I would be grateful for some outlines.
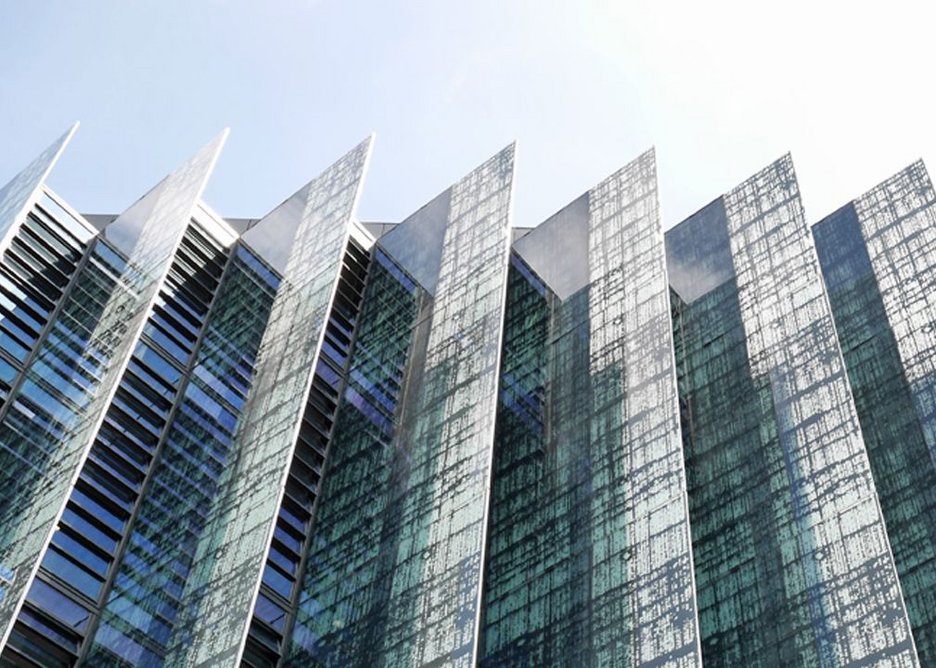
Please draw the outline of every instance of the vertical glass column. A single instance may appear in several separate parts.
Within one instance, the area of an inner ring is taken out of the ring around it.
[[[296,620],[285,665],[473,665],[485,521],[509,235],[509,211],[513,166],[513,147],[506,148],[382,237],[373,251],[344,390],[337,411],[312,528]]]
[[[267,323],[279,278],[245,246],[237,245],[204,319],[204,327],[183,377],[178,380],[177,400],[162,434],[129,530],[125,532],[122,558],[87,655],[89,664],[117,666],[162,666],[173,638],[189,631],[179,623],[185,610],[183,593],[191,576],[197,546],[207,530],[209,510],[220,494],[220,478],[233,457],[234,433],[244,407],[255,369],[257,350]],[[164,356],[162,345],[145,355],[146,367],[161,376],[181,374]],[[118,425],[108,433],[112,444],[133,445],[138,432]]]
[[[592,532],[592,623],[595,651],[612,663],[694,665],[700,662],[685,480],[679,424],[664,247],[657,198],[655,157],[651,150],[596,187],[589,195],[589,369],[593,391],[589,437],[593,456],[591,514],[595,522]],[[623,641],[619,634],[622,625],[629,630]]]
[[[70,302],[62,297],[73,290],[72,282],[85,273],[79,271],[95,230],[64,209],[49,193],[44,192],[6,248],[0,270],[0,365],[3,369],[3,397],[18,390],[26,381],[25,372],[43,336],[57,336],[48,331],[50,327],[59,332],[59,317],[67,312],[65,306]],[[49,385],[67,396],[81,397],[83,379],[74,375],[66,357],[46,358],[51,364],[42,365],[42,372]],[[0,475],[0,489],[16,489],[20,483],[22,466],[29,465],[27,460],[19,458],[18,465],[5,467]],[[71,623],[80,626],[86,622],[86,616],[80,606],[70,608],[67,604],[61,607],[61,615],[67,617]],[[34,415],[16,415],[22,430],[29,430],[34,420],[49,419],[37,403]],[[48,656],[41,656],[40,664],[56,666],[55,656],[69,657],[67,647]],[[5,660],[14,636],[3,651],[0,661]],[[66,630],[64,644],[69,645],[69,634]]]
[[[514,151],[511,145],[451,187],[433,306],[420,370],[409,378],[398,445],[406,454],[406,492],[397,500],[395,522],[400,526],[393,578],[387,601],[389,614],[381,642],[380,661],[385,665],[420,665],[446,662],[464,667],[475,663],[493,433],[496,408],[504,301],[508,268]]]
[[[68,292],[95,232],[88,224],[69,214],[48,192],[44,192],[8,241],[0,267],[0,370],[0,411],[11,391],[23,381],[22,375],[41,338],[61,305],[63,296]]]
[[[859,425],[789,156],[784,157],[667,233],[666,240],[673,307],[703,658],[707,665],[733,665],[763,662],[787,665],[834,665],[888,660],[893,665],[918,665]]]
[[[140,499],[150,485],[152,472],[161,454],[163,434],[175,411],[189,361],[198,342],[227,257],[226,250],[198,223],[193,221],[184,235],[163,285],[85,462],[19,616],[7,648],[48,666],[72,664],[81,642],[97,628],[102,602],[112,598],[112,587],[126,548],[126,539],[136,526]],[[84,610],[80,623],[74,623],[78,610]]]
[[[186,630],[172,638],[167,655],[168,665],[237,665],[242,655],[268,549],[283,496],[311,382],[324,340],[326,320],[336,292],[342,260],[372,145],[368,138],[250,229],[243,238],[283,275],[258,352],[256,376],[235,433],[232,458],[220,478],[221,491],[211,509],[192,564],[192,571],[182,596],[183,607],[178,628]]]
[[[269,546],[242,662],[255,668],[275,667],[284,654],[296,615],[305,567],[312,542],[318,500],[324,470],[333,452],[330,446],[335,428],[336,413],[341,396],[355,392],[348,387],[353,346],[364,298],[364,288],[370,262],[369,253],[352,237],[345,252],[339,282],[329,315],[323,342],[289,469],[285,492],[278,510],[274,534]]]
[[[0,604],[0,635],[5,643],[44,552],[126,365],[184,232],[227,134],[223,133],[122,214],[108,228],[108,241],[118,248],[121,255],[98,242],[73,283],[53,324],[48,328],[27,365],[22,383],[13,390],[0,415],[0,469],[18,468],[17,485],[0,491],[0,563],[17,575]],[[47,369],[67,369],[59,380]]]
[[[509,285],[485,581],[483,654],[485,665],[645,664],[665,661],[679,666],[699,663],[692,565],[662,233],[658,214],[654,156],[649,151],[517,241]]]
[[[299,578],[301,585],[296,601],[295,621],[288,631],[284,666],[361,664],[379,665],[383,630],[392,611],[387,605],[395,567],[400,527],[396,520],[398,497],[405,492],[406,482],[399,474],[404,451],[393,445],[398,432],[408,369],[413,362],[421,320],[432,297],[380,247],[373,248],[346,373],[343,382],[328,364],[320,364],[317,373],[322,391],[336,397],[338,403],[324,461],[315,512],[307,524],[297,526],[288,516],[278,519],[276,541],[284,547],[294,545],[306,548]],[[327,445],[316,424],[303,425],[305,439]],[[300,531],[309,532],[305,543],[300,542]],[[259,599],[256,614],[262,613]]]
[[[936,280],[936,195],[922,162],[915,163],[813,226],[813,233],[886,525],[917,650],[924,666],[936,662],[936,464],[936,338],[933,327],[934,299],[931,288]]]

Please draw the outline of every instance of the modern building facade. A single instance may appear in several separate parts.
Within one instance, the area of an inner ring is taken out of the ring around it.
[[[809,228],[789,155],[663,233],[653,151],[645,153],[531,230],[511,225],[515,147],[509,145],[399,224],[362,224],[355,214],[373,143],[368,138],[259,220],[223,219],[201,197],[226,135],[217,137],[119,216],[80,215],[49,188],[47,177],[73,134],[72,128],[0,192],[0,666],[723,666],[915,666],[936,663],[936,195],[919,162]]]

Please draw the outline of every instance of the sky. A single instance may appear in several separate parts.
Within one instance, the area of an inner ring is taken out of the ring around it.
[[[358,215],[364,221],[400,221],[508,143],[517,140],[514,224],[534,226],[651,146],[656,148],[663,225],[669,228],[788,151],[792,154],[808,219],[816,221],[920,157],[936,166],[936,3],[891,2],[604,0],[298,0],[262,3],[216,0],[0,1],[0,183],[9,179],[77,119],[82,124],[48,183],[79,211],[119,213],[225,127],[232,131],[204,197],[224,217],[260,217],[373,131],[378,136]]]

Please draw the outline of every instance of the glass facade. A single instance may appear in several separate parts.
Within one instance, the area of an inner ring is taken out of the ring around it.
[[[77,128],[76,124],[52,144],[0,190],[0,248],[5,248],[10,238],[16,231],[26,212],[40,195],[46,178],[52,169]]]
[[[0,511],[0,563],[19,575],[0,604],[0,628],[8,635],[17,610],[26,594],[25,587],[34,577],[41,556],[52,539],[59,518],[117,386],[165,276],[226,135],[222,134],[170,175],[111,224],[118,233],[113,239],[97,238],[87,258],[59,300],[59,310],[36,345],[18,386],[11,393],[0,414],[0,441],[5,459],[0,468],[15,474],[17,483],[3,490]]]
[[[276,518],[274,533],[269,546],[246,648],[247,662],[256,666],[274,666],[281,659],[294,623],[304,566],[312,536],[313,518],[340,397],[355,390],[347,388],[351,353],[351,338],[354,334],[362,304],[362,294],[370,256],[355,240],[349,240],[337,288],[295,446],[284,493]]]
[[[936,663],[936,467],[934,463],[936,424],[936,339],[933,335],[933,282],[936,277],[936,193],[922,163],[917,162],[813,226],[813,233],[886,525],[919,657],[924,665]]]
[[[675,340],[703,660],[706,665],[846,665],[859,664],[916,665],[917,660],[858,421],[791,162],[787,155],[667,233]]]
[[[203,528],[204,505],[212,498],[230,446],[230,432],[242,402],[256,349],[255,338],[263,331],[275,280],[247,250],[240,247],[228,264],[228,250],[194,219],[187,229],[75,485],[13,633],[9,648],[28,656],[44,656],[44,665],[71,665],[75,655],[89,655],[92,664],[121,665],[160,665],[166,639],[179,611],[179,597],[191,560],[192,544]],[[57,637],[69,643],[42,644],[37,629],[58,628]],[[62,611],[82,612],[80,625],[63,624]],[[54,663],[50,658],[65,649],[70,653]]]
[[[696,665],[699,657],[688,522],[662,236],[656,199],[655,160],[650,152],[604,182],[523,238],[512,261],[508,292],[494,461],[484,605],[483,664],[488,665]],[[575,286],[567,273],[554,271],[569,248],[580,247],[586,271]],[[558,295],[519,255],[526,257],[557,285]],[[570,238],[577,233],[586,235],[581,244]]]
[[[40,549],[28,535],[14,543],[28,500],[37,497],[46,477],[55,472],[49,467],[55,445],[65,435],[62,416],[75,400],[83,400],[93,379],[93,365],[80,366],[81,376],[70,371],[81,359],[82,318],[94,313],[95,301],[86,304],[65,298],[81,273],[83,296],[107,290],[114,284],[107,272],[95,266],[79,271],[94,231],[64,212],[48,194],[44,193],[13,236],[0,261],[0,289],[2,293],[2,321],[0,325],[0,357],[3,397],[0,417],[0,518],[3,567],[6,577],[0,598],[2,619],[8,626],[28,580],[27,574]],[[41,433],[43,428],[50,429],[47,436]]]
[[[936,340],[931,287],[936,283],[936,193],[918,162],[815,225],[810,234],[788,155],[667,232],[661,230],[654,151],[645,153],[531,230],[510,229],[515,147],[506,147],[399,224],[362,225],[355,216],[373,140],[365,140],[259,221],[225,221],[200,200],[225,132],[113,220],[76,213],[44,183],[72,129],[0,191],[0,667],[127,667],[473,666],[924,665],[936,661],[936,520]]]
[[[216,665],[237,661],[241,655],[279,507],[283,499],[290,466],[320,348],[326,343],[325,327],[335,295],[351,224],[372,142],[366,140],[253,227],[251,236],[262,233],[268,224],[289,224],[295,232],[264,333],[259,344],[256,375],[234,435],[235,454],[222,473],[218,498],[212,505],[204,534],[198,541],[190,578],[183,595],[183,634],[176,635],[169,647],[169,665]]]
[[[301,581],[285,666],[380,664],[382,638],[390,613],[388,602],[402,526],[394,521],[398,509],[395,502],[405,490],[404,461],[393,441],[400,429],[400,412],[408,366],[416,340],[419,316],[432,298],[383,251],[377,248],[369,269],[349,364],[341,385],[331,385],[340,395],[326,466],[320,489],[321,498],[300,567]]]
[[[152,443],[155,452],[132,517],[133,524],[124,533],[120,567],[113,569],[110,588],[88,656],[89,665],[162,666],[171,640],[188,632],[183,623],[184,593],[190,582],[197,545],[206,532],[210,507],[218,499],[221,475],[233,455],[234,433],[254,371],[259,339],[266,325],[278,281],[275,275],[243,245],[235,248],[231,254],[199,234],[203,255],[200,275],[167,290],[175,293],[173,310],[178,349],[169,354],[169,343],[143,336],[135,358],[172,405],[165,406],[168,419],[155,421],[160,431],[145,438],[138,431],[136,445]],[[113,432],[113,443],[121,443],[118,434],[130,431],[124,426]],[[189,317],[188,332],[177,323],[181,317]],[[177,257],[178,265],[187,258],[184,246]],[[139,451],[134,461],[147,460]],[[181,342],[186,333],[194,338]]]
[[[509,237],[508,211],[513,160],[510,147],[477,169],[398,227],[374,248],[324,470],[307,549],[295,621],[285,665],[417,665],[433,663],[473,664],[482,558],[486,490],[493,423],[496,375]],[[389,249],[404,259],[395,261]]]

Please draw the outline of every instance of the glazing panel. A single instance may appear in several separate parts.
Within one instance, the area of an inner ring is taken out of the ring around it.
[[[801,666],[864,664],[887,661],[891,665],[916,665],[916,658],[864,446],[810,235],[806,226],[790,157],[786,156],[667,233],[667,253],[673,290],[673,319],[687,470],[703,659],[708,666],[764,663]],[[691,265],[702,248],[717,279],[695,283],[678,278],[689,274],[671,269]]]
[[[4,250],[13,232],[25,217],[26,211],[39,196],[41,187],[77,128],[77,123],[38,156],[31,163],[0,190],[0,251]]]
[[[404,247],[433,238],[441,241],[441,248],[402,254],[399,264],[416,278],[436,287],[434,301],[396,266],[397,258],[382,257],[391,249],[379,248],[373,261],[350,367],[348,391],[339,407],[312,532],[313,539],[286,665],[474,665],[484,534],[508,249],[513,147],[506,148],[394,230],[395,241]]]
[[[383,251],[377,250],[369,268],[349,369],[347,393],[338,408],[328,456],[325,463],[297,607],[296,622],[287,646],[285,666],[311,665],[373,664],[379,661],[380,641],[390,613],[387,603],[394,570],[400,525],[395,521],[400,481],[394,475],[404,458],[391,444],[398,430],[405,372],[414,348],[414,334],[421,307],[429,298]],[[283,526],[278,526],[276,535],[285,546],[295,550],[302,549]],[[384,419],[374,421],[365,416],[377,414]]]
[[[936,472],[933,461],[936,414],[934,408],[936,337],[933,333],[933,286],[936,274],[936,196],[923,164],[918,161],[814,226],[813,232],[882,509],[919,657],[925,666],[936,661]]]
[[[0,562],[15,571],[18,576],[0,605],[0,627],[5,638],[51,534],[140,333],[152,301],[163,280],[225,138],[224,132],[118,218],[113,225],[136,232],[135,242],[125,248],[129,254],[124,261],[99,241],[64,297],[62,307],[26,372],[27,380],[9,400],[0,419],[0,469],[16,473],[17,484],[0,490]],[[85,380],[80,398],[70,399],[56,392],[42,376],[41,369],[52,365],[45,360],[64,357]],[[126,242],[132,236],[125,232],[122,237]],[[31,398],[41,395],[39,403]]]
[[[371,146],[367,139],[251,229],[259,235],[269,224],[271,234],[283,226],[296,231],[285,259],[280,252],[272,259],[286,267],[259,350],[256,376],[236,432],[232,458],[220,481],[221,491],[208,516],[183,597],[183,620],[166,656],[168,665],[237,665],[242,651],[266,555],[325,326]]]
[[[657,204],[654,156],[650,151],[591,190],[514,244],[521,258],[514,258],[509,286],[489,530],[489,558],[485,576],[484,665],[697,665],[699,660],[692,566],[663,243]],[[583,279],[562,269],[580,247]]]
[[[812,600],[810,610],[821,662],[844,664],[889,658],[893,665],[916,665],[916,657],[857,417],[811,237],[806,224],[791,159],[787,155],[725,196],[727,222],[738,289],[738,298],[752,372],[773,405],[779,443],[784,455],[798,543],[795,550]]]
[[[451,188],[448,218],[422,368],[417,377],[411,376],[396,447],[406,453],[405,492],[398,500],[395,520],[400,526],[395,568],[386,606],[390,611],[378,655],[381,665],[474,665],[491,457],[510,236],[510,210],[514,157],[511,145]]]

